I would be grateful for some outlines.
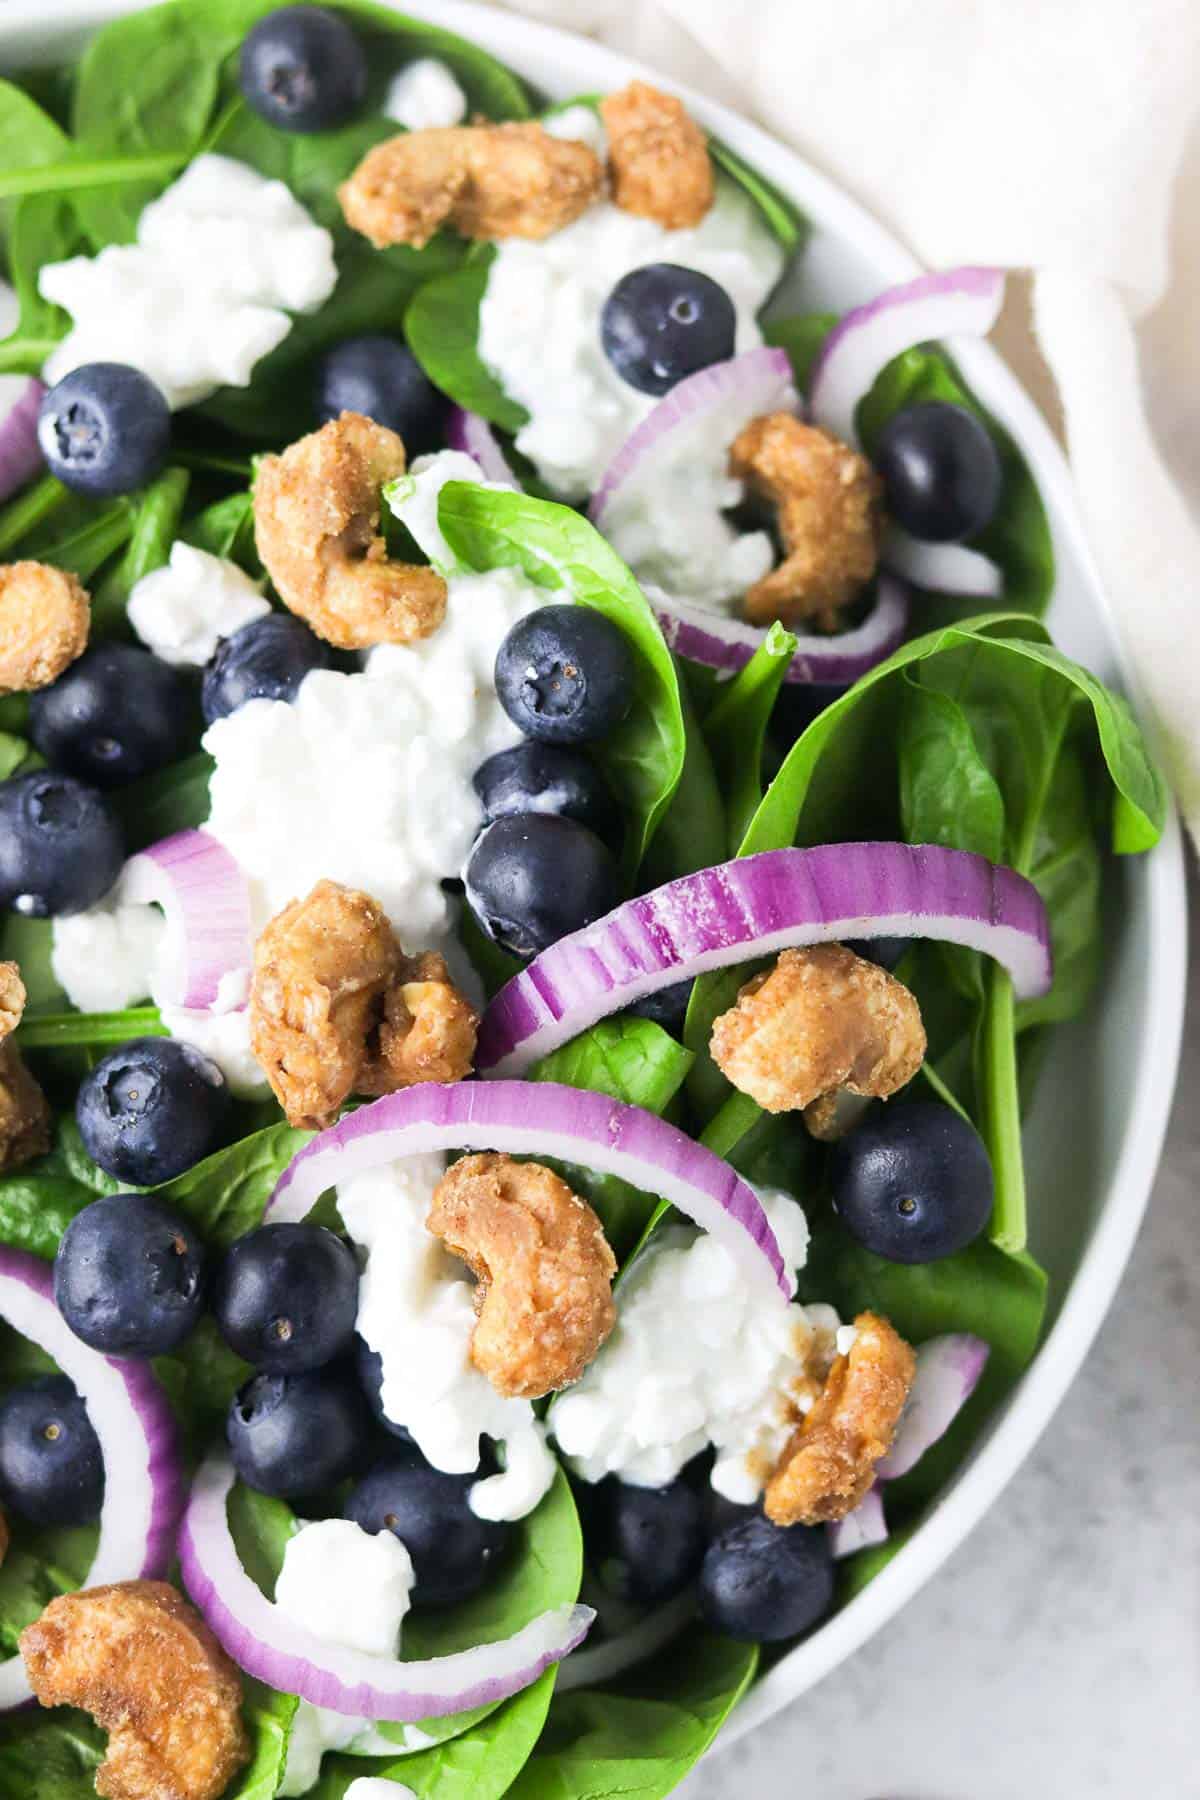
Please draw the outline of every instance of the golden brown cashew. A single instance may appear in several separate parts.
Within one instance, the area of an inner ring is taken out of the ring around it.
[[[421,249],[443,223],[450,223],[464,236],[483,239],[513,237],[542,239],[572,222],[604,192],[604,170],[597,156],[585,143],[555,138],[535,122],[511,122],[429,129],[400,134],[371,149],[338,193],[346,221],[379,248],[402,243]]]
[[[379,529],[382,485],[405,471],[405,450],[400,436],[360,414],[349,412],[289,446],[281,455],[262,458],[255,483],[254,510],[258,552],[283,603],[328,642],[342,649],[363,649],[382,642],[406,644],[432,634],[444,619],[447,596],[445,580],[428,567],[391,562]]]
[[[907,988],[886,971],[835,943],[782,951],[772,969],[751,979],[740,991],[736,1005],[715,1020],[710,1041],[711,1055],[728,1079],[770,1113],[801,1109],[839,1089],[884,1099],[910,1081],[922,1064],[927,1042],[917,1002]]]
[[[784,411],[753,419],[740,433],[730,451],[730,471],[754,493],[774,505],[786,554],[783,562],[748,590],[744,616],[755,622],[813,620],[821,629],[836,630],[841,609],[854,599],[876,571],[882,532],[882,483],[868,462],[846,444]]]
[[[90,623],[89,594],[73,574],[32,560],[0,565],[0,695],[41,689],[56,680],[87,646]]]
[[[473,1067],[479,1019],[476,1011],[451,982],[445,959],[432,951],[414,959],[404,959],[396,978],[384,996],[383,1018],[378,1029],[378,1049],[360,1072],[356,1088],[363,1094],[385,1094],[407,1086],[425,1082],[454,1083],[464,1078]]]
[[[764,1511],[776,1525],[814,1524],[841,1519],[859,1504],[873,1484],[875,1467],[890,1448],[915,1373],[915,1355],[886,1318],[865,1311],[854,1320],[857,1334],[849,1353],[835,1359],[822,1391],[790,1439],[765,1491]]]
[[[249,1760],[249,1746],[241,1715],[241,1677],[197,1611],[168,1583],[136,1580],[67,1594],[53,1600],[39,1618],[21,1633],[20,1648],[31,1685],[42,1706],[72,1705],[88,1711],[109,1734],[107,1757],[94,1778],[97,1793],[111,1800],[219,1800],[235,1772]]]
[[[477,1278],[476,1305],[478,1315],[471,1346],[471,1359],[502,1395],[535,1398],[575,1382],[612,1331],[616,1316],[611,1287],[617,1265],[596,1213],[548,1168],[536,1163],[518,1163],[505,1154],[470,1155],[453,1164],[435,1191],[427,1228],[470,1266]]]
[[[50,1144],[51,1110],[38,1084],[27,1069],[17,1045],[10,1039],[22,1017],[26,1001],[26,991],[16,962],[0,962],[0,1171],[14,1168],[46,1152]]]
[[[615,205],[633,214],[649,218],[671,231],[698,225],[712,207],[715,194],[714,177],[706,137],[679,99],[637,80],[600,101],[600,112],[609,137],[609,162]]]

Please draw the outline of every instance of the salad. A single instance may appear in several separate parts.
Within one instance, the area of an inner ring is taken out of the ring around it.
[[[1167,796],[1128,706],[1050,642],[1051,534],[1021,450],[968,391],[942,341],[989,331],[1003,297],[998,273],[969,267],[919,278],[839,317],[781,311],[781,282],[804,261],[805,220],[671,96],[643,82],[554,107],[473,44],[377,5],[169,0],[99,30],[77,62],[0,81],[0,204],[8,332],[0,359],[0,1800],[500,1799],[667,1794],[708,1746],[760,1667],[850,1601],[907,1542],[1035,1355],[1047,1292],[1029,1237],[1020,1124],[1047,1037],[1103,980],[1105,862],[1155,845]]]

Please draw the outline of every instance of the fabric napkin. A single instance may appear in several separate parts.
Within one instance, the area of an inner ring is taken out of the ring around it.
[[[1200,262],[1171,268],[1172,208],[1200,210],[1200,0],[823,0],[511,0],[517,9],[597,36],[755,117],[854,193],[931,267],[985,262],[1032,274],[1032,331],[1054,381],[1085,525],[1185,818],[1200,845]],[[1139,359],[1140,322],[1157,418],[1168,434],[1187,499],[1169,474],[1148,418]],[[1010,332],[1022,373],[1037,365]],[[1187,159],[1193,179],[1178,178]]]

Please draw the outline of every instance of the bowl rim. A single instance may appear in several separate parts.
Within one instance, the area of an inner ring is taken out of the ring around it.
[[[873,1636],[961,1544],[1022,1464],[1057,1409],[1100,1329],[1133,1248],[1161,1157],[1178,1069],[1186,1001],[1187,909],[1183,847],[1178,818],[1172,805],[1161,843],[1145,862],[1144,882],[1146,989],[1144,1040],[1133,1068],[1129,1123],[1082,1257],[1055,1319],[1027,1372],[947,1492],[935,1501],[910,1541],[867,1587],[758,1679],[725,1725],[713,1748],[724,1748],[804,1693]],[[920,275],[923,265],[853,197],[784,142],[730,108],[642,62],[568,30],[471,0],[382,0],[393,10],[430,21],[483,45],[521,71],[524,63],[548,62],[580,73],[572,91],[606,89],[640,77],[678,92],[698,118],[790,195],[820,228],[850,245],[885,283]],[[955,344],[956,361],[1020,444],[1047,503],[1056,541],[1073,559],[1105,631],[1122,684],[1143,716],[1149,710],[1123,649],[1117,623],[1087,542],[1066,457],[1043,415],[989,343]],[[86,29],[143,6],[147,0],[5,0],[0,15],[0,57],[19,31],[25,46],[65,28]]]

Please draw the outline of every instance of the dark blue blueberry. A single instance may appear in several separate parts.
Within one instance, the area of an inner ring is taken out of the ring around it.
[[[58,916],[82,911],[98,902],[113,886],[124,862],[124,846],[120,826],[106,799],[95,789],[71,777],[49,771],[38,771],[0,782],[0,904],[30,917]]]
[[[261,698],[293,702],[304,678],[314,669],[331,669],[336,665],[332,648],[316,636],[301,620],[289,614],[272,613],[248,623],[221,641],[203,676],[201,702],[206,725],[236,711],[252,699]]]
[[[220,1333],[235,1352],[257,1368],[276,1373],[298,1372],[323,1366],[351,1349],[358,1301],[358,1268],[354,1253],[345,1241],[323,1227],[298,1223],[266,1224],[235,1242],[226,1253],[214,1283],[212,1307]]]
[[[734,356],[737,320],[735,307],[725,288],[697,270],[670,263],[656,263],[635,269],[620,279],[605,302],[601,317],[601,338],[604,352],[621,378],[639,391],[660,396],[694,372]]]
[[[39,1526],[77,1526],[90,1523],[98,1516],[103,1499],[104,1469],[99,1443],[84,1405],[70,1381],[62,1375],[48,1375],[9,1391],[0,1401],[0,1503]]]
[[[996,446],[985,424],[966,407],[944,402],[926,402],[896,413],[881,432],[874,459],[885,486],[887,510],[915,538],[935,542],[964,540],[983,529],[994,516],[1001,497],[1004,476]]]
[[[183,755],[193,740],[193,702],[191,687],[181,672],[144,649],[110,641],[87,650],[56,682],[30,697],[30,734],[37,748],[51,765],[103,788],[115,787],[158,770]]]
[[[133,1186],[157,1186],[196,1164],[217,1147],[230,1115],[231,1096],[219,1067],[191,1045],[173,1039],[148,1037],[133,1040],[102,1059],[82,1081],[76,1098],[76,1118],[86,1151],[102,1169]]]
[[[614,799],[599,769],[584,753],[570,748],[528,740],[488,758],[475,774],[473,784],[484,809],[485,824],[502,817],[532,813],[554,814],[576,820],[607,840],[613,836],[618,822]]]
[[[97,1199],[74,1217],[61,1240],[54,1263],[54,1295],[59,1309],[72,1332],[90,1347],[105,1353],[147,1359],[171,1351],[189,1335],[198,1321],[204,1304],[205,1251],[191,1224],[159,1200],[138,1194],[118,1194]]]
[[[396,1423],[387,1416],[383,1408],[382,1397],[382,1357],[380,1353],[371,1349],[362,1338],[358,1337],[355,1342],[355,1354],[358,1379],[372,1414],[378,1423],[391,1435],[407,1443],[413,1443],[412,1435],[406,1427]]]
[[[918,1265],[950,1255],[968,1246],[985,1228],[992,1209],[993,1177],[987,1150],[973,1126],[953,1109],[934,1101],[898,1105],[876,1112],[832,1149],[829,1175],[834,1208],[848,1229],[866,1248],[893,1262]]]
[[[505,712],[523,734],[545,744],[578,745],[606,736],[627,715],[633,699],[636,662],[629,641],[619,627],[590,607],[556,603],[533,611],[511,628],[499,650],[495,666],[495,687]]]
[[[707,1540],[706,1503],[685,1474],[664,1488],[654,1489],[630,1485],[611,1478],[601,1484],[588,1511],[588,1554],[605,1584],[620,1599],[646,1606],[658,1605],[678,1593],[696,1576],[704,1557]]]
[[[896,967],[910,948],[913,940],[907,937],[876,937],[876,938],[844,940],[845,947],[860,957],[890,971]]]
[[[635,1016],[650,1020],[677,1037],[682,1033],[695,980],[689,978],[659,989],[635,1002],[626,1010]]]
[[[467,901],[482,930],[494,942],[517,957],[529,957],[614,909],[621,897],[617,867],[609,850],[593,832],[573,820],[543,813],[502,818],[486,828],[477,840],[464,871]]]
[[[45,394],[39,410],[38,439],[50,473],[70,489],[96,498],[125,494],[150,482],[165,463],[171,436],[170,410],[160,389],[139,370],[122,363],[96,362],[76,368]]]
[[[365,1402],[348,1366],[336,1364],[320,1369],[290,1374],[256,1374],[236,1395],[227,1414],[226,1433],[234,1468],[250,1488],[279,1498],[292,1499],[330,1489],[349,1477],[361,1464],[370,1443],[371,1423]]]
[[[411,352],[401,341],[382,335],[368,335],[343,341],[327,352],[318,365],[315,392],[315,411],[321,423],[338,418],[344,410],[363,414],[401,435],[409,458],[440,446],[449,403],[432,384]]]
[[[777,1527],[759,1514],[727,1528],[710,1544],[700,1572],[699,1591],[702,1616],[714,1630],[741,1640],[764,1643],[796,1637],[818,1622],[831,1607],[834,1585],[833,1564],[825,1528]]]
[[[268,124],[293,133],[314,133],[346,123],[362,108],[367,94],[368,66],[365,50],[351,26],[337,13],[318,6],[296,5],[282,8],[265,16],[249,31],[241,47],[239,77],[243,98]]]
[[[497,1570],[513,1532],[510,1524],[478,1518],[469,1506],[469,1493],[479,1474],[448,1474],[434,1468],[414,1448],[391,1455],[358,1483],[345,1503],[344,1515],[372,1534],[390,1529],[406,1545],[415,1571],[414,1611],[436,1610],[456,1605],[479,1591]]]

